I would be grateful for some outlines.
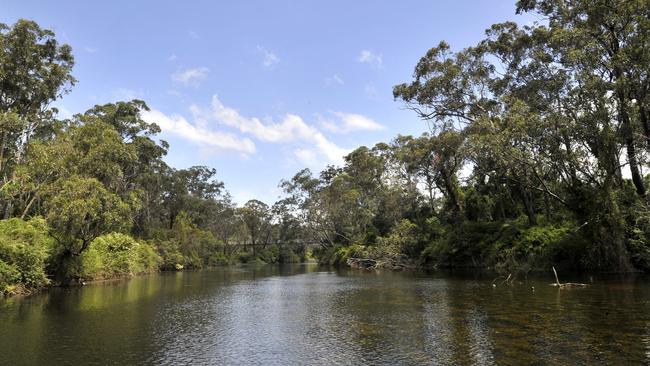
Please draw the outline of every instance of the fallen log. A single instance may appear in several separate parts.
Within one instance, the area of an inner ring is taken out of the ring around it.
[[[395,270],[403,270],[417,267],[403,255],[393,255],[378,259],[366,258],[349,258],[346,262],[347,265],[352,268],[370,270],[386,269]]]
[[[353,268],[362,269],[375,269],[377,265],[377,261],[373,259],[367,258],[349,258],[346,263],[349,267]]]

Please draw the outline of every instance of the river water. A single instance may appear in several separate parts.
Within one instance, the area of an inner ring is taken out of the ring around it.
[[[53,289],[31,297],[0,300],[0,365],[117,365],[248,364],[271,365],[304,364],[360,364],[509,365],[542,364],[575,365],[650,364],[650,282],[647,277],[625,278],[580,278],[593,284],[586,288],[560,289],[549,286],[553,278],[519,279],[515,284],[494,286],[491,276],[474,274],[367,272],[323,269],[313,265],[297,265],[288,267],[235,267],[196,272],[164,273],[139,277],[127,281],[99,283],[73,289]]]

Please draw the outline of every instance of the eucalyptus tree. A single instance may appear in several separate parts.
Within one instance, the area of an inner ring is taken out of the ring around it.
[[[415,68],[413,82],[396,85],[393,89],[394,97],[405,102],[407,107],[415,111],[420,118],[431,123],[433,132],[429,142],[430,146],[424,150],[426,159],[425,164],[429,164],[434,173],[428,172],[431,180],[444,195],[453,217],[459,218],[462,210],[462,195],[458,181],[458,173],[466,161],[463,145],[466,137],[464,130],[480,118],[488,118],[494,113],[495,103],[490,88],[491,77],[494,67],[484,59],[484,53],[476,48],[469,48],[460,52],[453,53],[448,43],[440,42],[437,46],[430,49],[420,60]]]
[[[189,168],[180,170],[172,169],[167,170],[164,181],[164,191],[162,200],[164,209],[161,213],[166,216],[166,220],[169,228],[173,227],[176,216],[182,211],[187,212],[192,218],[197,225],[201,226],[208,221],[211,214],[209,208],[212,205],[210,201],[217,200],[223,192],[224,188],[224,183],[216,179],[216,170],[203,166],[194,166]]]
[[[53,32],[39,27],[35,22],[22,19],[11,26],[0,23],[0,187],[12,179],[15,165],[21,163],[29,143],[34,136],[50,133],[54,121],[54,110],[50,108],[51,103],[69,91],[76,81],[71,73],[74,62],[70,46],[58,43]],[[2,202],[5,218],[12,214],[13,202],[5,195]]]
[[[247,229],[250,242],[253,246],[253,250],[256,250],[255,245],[261,245],[265,246],[270,244],[272,232],[271,212],[269,206],[263,202],[255,199],[253,199],[246,202],[239,210],[243,221]]]
[[[586,87],[597,90],[607,105],[603,118],[613,125],[624,146],[631,177],[637,192],[641,196],[647,194],[641,171],[642,158],[639,146],[646,146],[650,138],[650,126],[648,122],[648,103],[647,92],[650,86],[648,73],[649,69],[648,37],[650,8],[647,0],[539,0],[519,0],[516,8],[520,12],[534,12],[548,18],[548,26],[543,28],[548,32],[548,47],[561,56],[559,62],[568,71],[572,72],[576,81]],[[639,141],[636,131],[645,136],[645,141]]]
[[[115,231],[128,230],[132,223],[132,203],[123,201],[119,196],[106,189],[97,179],[73,176],[69,178],[58,180],[55,184],[54,193],[46,203],[46,220],[51,229],[50,234],[57,242],[53,273],[55,272],[59,280],[68,279],[75,276],[78,269],[80,255],[87,250],[94,239],[103,234]]]

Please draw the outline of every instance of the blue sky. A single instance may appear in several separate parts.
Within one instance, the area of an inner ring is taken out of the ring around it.
[[[144,117],[162,126],[161,137],[172,145],[165,161],[178,169],[200,164],[214,167],[237,202],[258,198],[272,205],[279,193],[278,183],[306,166],[316,172],[329,163],[339,164],[343,154],[361,145],[371,146],[380,141],[388,141],[398,134],[419,134],[427,130],[427,126],[392,98],[392,85],[411,80],[414,65],[426,51],[441,40],[447,40],[455,50],[474,44],[491,24],[508,20],[523,21],[515,13],[514,0],[400,1],[283,1],[64,1],[2,1],[0,5],[0,23],[12,24],[21,17],[35,20],[43,27],[54,30],[59,40],[72,45],[76,60],[74,75],[79,81],[74,90],[57,103],[63,114],[82,112],[96,104],[135,98],[144,99],[153,110]]]

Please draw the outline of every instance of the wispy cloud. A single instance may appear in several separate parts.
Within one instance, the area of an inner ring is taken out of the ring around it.
[[[314,150],[307,148],[300,148],[295,150],[294,149],[294,154],[300,163],[309,166],[319,165],[317,154]]]
[[[374,67],[381,68],[383,63],[382,55],[375,54],[375,53],[369,50],[362,50],[360,54],[357,59],[358,62],[362,63],[366,63]]]
[[[178,58],[176,54],[171,54],[167,59],[168,62],[175,62]]]
[[[84,46],[84,51],[86,51],[88,53],[95,53],[99,50],[96,48],[86,46],[85,48]]]
[[[198,33],[192,30],[188,30],[187,33],[189,37],[193,39],[197,39],[200,38]]]
[[[364,87],[364,93],[368,99],[375,100],[379,99],[378,98],[378,92],[376,88],[371,84],[366,84]]]
[[[241,138],[233,134],[210,130],[207,125],[199,125],[191,123],[181,116],[175,114],[169,116],[158,110],[152,109],[151,110],[142,112],[142,119],[149,123],[155,123],[160,126],[163,132],[175,135],[190,142],[196,143],[201,146],[208,147],[221,151],[230,151],[239,152],[245,154],[252,154],[256,152],[255,144],[249,138]]]
[[[223,125],[237,129],[242,133],[250,135],[261,141],[271,143],[304,143],[311,147],[328,163],[340,164],[349,150],[343,148],[328,139],[316,128],[306,123],[300,116],[292,114],[286,114],[280,122],[273,122],[263,123],[259,118],[242,116],[238,111],[223,104],[217,96],[213,96],[210,108],[206,110],[194,105],[191,110],[198,125],[206,125],[211,121],[215,121]],[[315,154],[309,154],[303,149],[298,152],[299,158],[313,158]]]
[[[195,68],[191,68],[179,71],[171,75],[172,80],[187,85],[199,86],[200,82],[207,78],[209,71],[208,67],[199,67]]]
[[[325,80],[325,84],[328,86],[335,85],[344,85],[345,83],[344,81],[339,75],[335,74],[331,76],[326,78]]]
[[[352,113],[348,113],[336,111],[329,112],[339,120],[336,122],[332,121],[319,116],[321,126],[326,130],[337,133],[347,133],[357,131],[375,131],[384,129],[386,128],[369,117],[360,114]]]
[[[263,47],[258,45],[257,48],[258,53],[260,53],[263,57],[262,61],[262,65],[267,68],[272,68],[277,65],[280,61],[280,59],[274,53],[269,51]]]

